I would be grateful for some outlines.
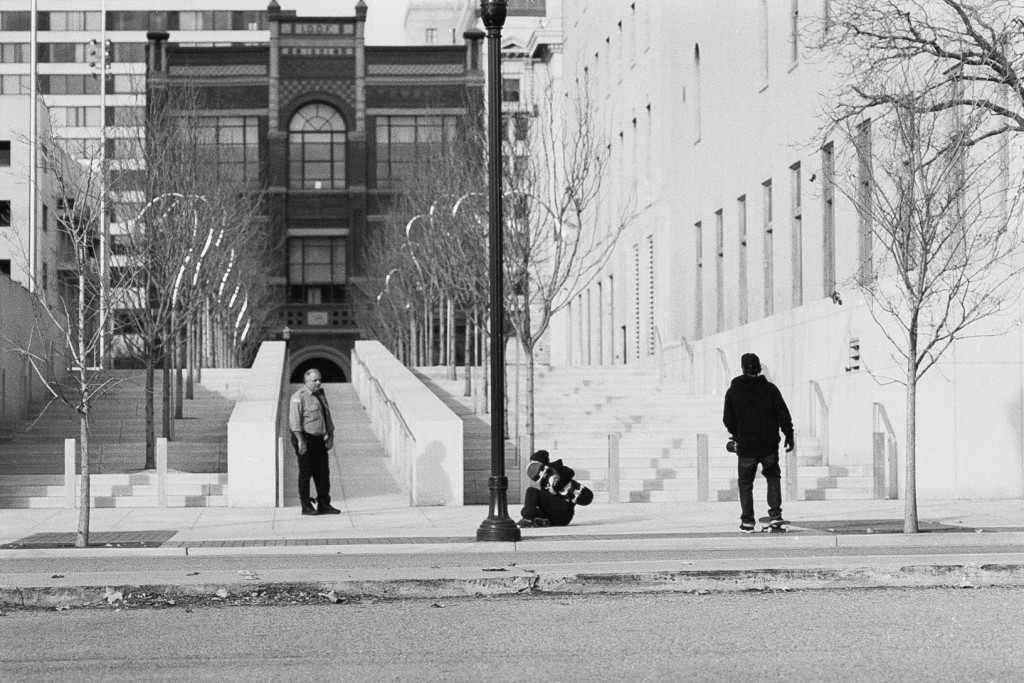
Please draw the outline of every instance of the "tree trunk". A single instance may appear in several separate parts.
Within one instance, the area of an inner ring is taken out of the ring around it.
[[[185,350],[181,333],[178,329],[172,328],[172,332],[174,341],[173,348],[174,382],[175,380],[174,401],[174,418],[179,419],[184,418],[183,411],[184,385],[183,369],[185,362]]]
[[[165,325],[161,343],[162,366],[161,417],[161,437],[171,440],[170,424],[171,414],[171,387],[172,383],[171,372],[171,361],[173,350],[173,342],[171,338],[171,330]]]
[[[75,547],[84,548],[89,545],[89,534],[91,503],[90,480],[90,467],[88,429],[88,403],[79,410],[80,442],[80,467],[81,473],[80,496],[80,505],[78,527],[76,536]]]
[[[146,357],[145,408],[145,414],[146,428],[145,469],[155,469],[155,378],[156,350],[153,341],[147,342]]]
[[[469,398],[472,394],[472,364],[474,359],[473,348],[473,341],[472,324],[470,316],[466,314],[464,337],[465,341],[464,364],[464,396]]]
[[[529,347],[524,346],[526,357],[527,365],[525,397],[526,401],[525,422],[524,426],[526,434],[527,454],[532,455],[535,451],[535,365],[534,352],[535,342],[531,339]]]
[[[911,354],[908,364],[908,373],[906,389],[906,443],[905,506],[904,533],[915,533],[919,532],[916,487],[916,401],[917,379],[916,354]]]
[[[190,400],[194,400],[194,391],[197,347],[196,340],[196,331],[197,325],[195,324],[196,314],[191,312],[188,317],[188,322],[185,329],[185,336],[186,344],[185,353],[187,372],[185,378],[184,398]]]

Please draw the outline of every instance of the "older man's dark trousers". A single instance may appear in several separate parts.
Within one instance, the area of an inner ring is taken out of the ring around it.
[[[318,506],[323,506],[330,503],[330,482],[328,452],[325,446],[325,437],[305,433],[306,449],[305,454],[299,454],[297,438],[292,434],[292,444],[298,459],[298,491],[300,502],[303,507],[309,507],[312,503],[310,491],[310,479],[315,484]]]
[[[741,508],[741,523],[749,525],[754,525],[755,521],[753,494],[754,481],[756,477],[758,464],[767,483],[768,516],[772,519],[782,519],[781,470],[779,463],[779,453],[775,452],[738,455],[738,485]]]

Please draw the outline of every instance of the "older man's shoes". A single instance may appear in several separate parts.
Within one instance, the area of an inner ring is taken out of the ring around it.
[[[340,514],[341,512],[339,509],[335,508],[328,503],[318,505],[318,515],[331,515]]]

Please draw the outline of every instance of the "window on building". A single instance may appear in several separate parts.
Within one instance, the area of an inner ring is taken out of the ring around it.
[[[40,30],[61,31],[97,31],[101,30],[100,21],[100,11],[52,11],[40,13]]]
[[[514,139],[517,141],[523,141],[527,140],[529,134],[530,118],[527,114],[519,113],[513,117],[513,129]]]
[[[125,127],[140,127],[145,125],[145,108],[141,106],[119,106],[109,107],[106,108],[106,124],[110,126]]]
[[[792,301],[794,308],[803,304],[803,291],[802,224],[802,191],[801,166],[797,162],[791,168],[791,220],[792,242],[791,246],[792,272]]]
[[[0,259],[0,273],[9,277],[11,276],[11,259]]]
[[[855,146],[858,160],[857,210],[858,216],[858,254],[859,260],[858,277],[862,283],[867,283],[872,275],[872,242],[873,220],[872,202],[873,198],[871,120],[866,120],[859,125],[856,132]]]
[[[55,107],[51,108],[51,119],[57,126],[80,127],[101,126],[100,111],[100,107],[82,107]]]
[[[413,178],[418,168],[427,162],[438,157],[455,138],[458,128],[458,118],[454,116],[385,116],[376,118],[376,176],[378,185],[391,185]]]
[[[290,187],[294,189],[336,189],[346,187],[345,159],[346,147],[346,124],[340,113],[328,105],[319,102],[302,107],[292,118],[289,125],[289,156],[290,170],[289,175]]]
[[[53,74],[39,76],[40,93],[61,95],[68,94],[100,94],[100,83],[99,79],[91,75],[75,74]]]
[[[425,31],[425,44],[432,45],[436,43],[437,28],[426,28]]]
[[[516,78],[502,78],[502,102],[512,103],[516,103],[520,102],[520,79]]]
[[[86,43],[40,43],[38,46],[38,60],[42,63],[84,63],[86,56]]]
[[[774,258],[772,181],[768,180],[762,184],[763,208],[763,231],[764,235],[763,250],[764,285],[764,316],[771,316],[774,312]]]
[[[0,63],[28,63],[30,60],[30,43],[5,43],[0,46]]]
[[[738,321],[741,326],[748,322],[748,288],[747,261],[748,257],[747,250],[747,202],[745,194],[737,199],[737,215],[739,247],[738,252]]]
[[[762,88],[768,86],[769,76],[769,46],[770,44],[768,0],[760,0],[759,45],[760,58],[758,64],[760,75],[760,79]]]
[[[111,60],[117,62],[129,62],[144,63],[146,60],[146,45],[143,43],[130,43],[121,42],[112,44],[112,49]]]
[[[0,13],[0,31],[8,32],[15,31],[31,31],[31,12],[27,11],[4,11]]]
[[[43,292],[47,292],[49,283],[48,280],[48,263],[44,261],[41,265],[41,288]]]
[[[150,12],[146,11],[107,11],[106,30],[123,31],[144,31],[151,30]]]
[[[724,270],[725,266],[724,259],[724,221],[723,210],[719,209],[715,214],[716,261],[715,266],[716,290],[716,331],[720,332],[725,330],[725,277]]]
[[[12,217],[11,200],[0,200],[0,227],[11,227],[12,223]]]
[[[26,74],[6,74],[0,76],[0,94],[16,94],[18,95],[30,93],[30,77]]]
[[[0,140],[0,167],[11,167],[11,140]]]
[[[41,225],[43,232],[48,232],[49,222],[49,208],[46,204],[42,204]]]
[[[346,240],[342,237],[302,237],[288,239],[288,298],[290,303],[321,304],[342,301],[344,292],[343,286],[347,280],[346,265]]]
[[[250,185],[258,183],[260,178],[259,149],[259,121],[257,117],[199,117],[197,122],[201,144],[205,145],[217,165],[219,177],[223,180],[241,184]]]
[[[823,240],[822,244],[823,252],[823,295],[828,298],[836,290],[835,271],[835,207],[834,203],[835,187],[834,154],[833,142],[829,142],[822,147],[822,210]]]
[[[790,50],[790,61],[796,63],[799,58],[799,0],[790,0],[790,10],[789,14],[790,24],[789,38]]]
[[[699,44],[694,47],[693,66],[693,100],[692,104],[693,110],[694,141],[699,142],[701,138],[702,124],[702,114],[701,110],[702,104],[701,62],[701,58]]]
[[[142,93],[145,89],[145,76],[129,74],[115,74],[112,80],[113,84],[112,93],[125,94]]]
[[[698,221],[695,225],[694,238],[695,236],[695,276],[694,299],[694,314],[695,318],[694,329],[694,335],[695,339],[703,339],[704,335],[703,314],[703,244],[702,223]]]

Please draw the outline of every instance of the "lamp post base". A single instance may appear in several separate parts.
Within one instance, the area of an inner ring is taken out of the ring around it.
[[[508,515],[507,508],[507,477],[496,477],[492,476],[489,480],[490,498],[490,515],[478,526],[476,541],[509,542],[518,542],[521,538],[521,530]]]

